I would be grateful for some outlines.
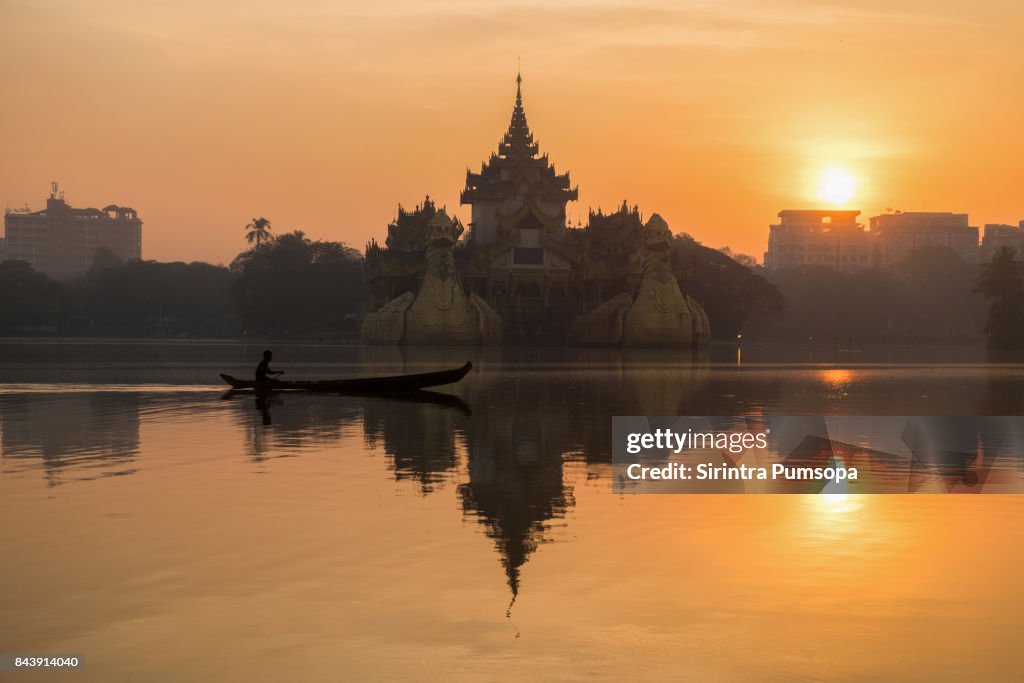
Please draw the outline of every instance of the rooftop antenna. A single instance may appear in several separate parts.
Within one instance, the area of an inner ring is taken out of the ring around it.
[[[51,198],[56,198],[59,189],[59,185],[57,181],[51,181]]]

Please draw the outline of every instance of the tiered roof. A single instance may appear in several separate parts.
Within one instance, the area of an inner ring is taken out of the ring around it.
[[[479,173],[473,173],[467,169],[466,187],[460,194],[461,204],[470,204],[482,200],[499,200],[511,194],[520,194],[525,183],[528,194],[538,199],[555,199],[564,202],[576,200],[578,196],[578,189],[571,186],[569,174],[557,174],[546,155],[539,155],[539,148],[528,125],[522,101],[521,84],[521,75],[517,75],[517,93],[510,124],[495,153],[483,164]]]
[[[425,264],[425,252],[427,245],[427,236],[429,223],[440,210],[428,195],[423,202],[410,211],[399,205],[396,219],[387,226],[388,233],[383,247],[374,238],[368,242],[364,253],[365,265],[369,280],[390,276],[407,277],[421,272]],[[456,236],[461,235],[464,229],[458,219],[454,219]]]
[[[627,268],[635,256],[642,241],[643,225],[638,207],[634,204],[631,208],[625,200],[616,212],[605,213],[599,208],[596,212],[591,209],[587,226],[583,231],[586,252],[592,276],[598,271],[618,272]]]
[[[428,195],[422,204],[417,204],[413,210],[409,211],[399,204],[397,218],[389,224],[387,229],[388,233],[385,243],[387,249],[394,252],[406,252],[421,253],[427,247],[427,235],[429,223],[439,211],[434,201]],[[463,232],[463,226],[455,219],[456,230],[457,236]]]

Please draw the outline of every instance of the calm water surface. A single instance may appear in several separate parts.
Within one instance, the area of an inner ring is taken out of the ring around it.
[[[277,346],[277,366],[291,378],[431,369],[475,360],[469,377],[432,402],[292,395],[257,403],[253,396],[224,394],[216,373],[250,374],[261,347],[236,345],[0,344],[0,548],[0,652],[83,653],[88,663],[80,673],[0,673],[4,680],[485,680],[622,680],[1013,679],[1024,664],[1019,638],[1024,592],[1024,499],[1018,496],[615,496],[610,483],[610,416],[634,414],[667,415],[1013,415],[1024,409],[1024,366],[949,359],[893,363],[864,362],[772,362],[752,350],[738,367],[732,349],[706,360],[657,353],[359,349],[322,346]]]

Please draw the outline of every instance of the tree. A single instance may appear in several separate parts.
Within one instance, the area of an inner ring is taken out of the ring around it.
[[[1024,344],[1024,264],[1016,259],[1015,251],[1009,247],[1000,247],[994,254],[990,262],[982,265],[976,281],[976,291],[980,292],[991,301],[985,331],[988,336],[989,346],[996,348],[1005,348],[1018,347]]]
[[[34,270],[27,261],[8,260],[0,263],[0,331],[15,333],[55,330],[65,319],[69,305],[67,286],[51,279],[44,274]]]
[[[259,334],[320,335],[326,333],[351,333],[354,328],[356,315],[365,299],[363,260],[359,252],[341,243],[309,240],[300,230],[275,237],[258,249],[253,249],[239,256],[231,266],[238,278],[232,289],[246,331]]]
[[[250,223],[245,226],[246,231],[246,239],[248,243],[254,244],[257,249],[265,242],[271,239],[271,221],[263,217],[253,218]]]
[[[741,265],[750,269],[755,269],[759,266],[755,258],[746,254],[738,252],[734,252],[729,246],[724,246],[718,249],[724,255],[728,256]]]
[[[897,270],[899,293],[902,298],[901,318],[907,327],[931,338],[953,340],[979,337],[984,327],[984,302],[973,286],[979,273],[977,264],[967,262],[951,248],[939,244],[913,250]]]
[[[764,338],[792,341],[806,340],[810,337],[824,341],[864,343],[951,343],[974,342],[981,339],[984,319],[982,298],[971,289],[977,276],[977,265],[969,263],[946,246],[930,246],[915,250],[895,268],[842,271],[825,265],[811,264],[766,272],[768,279],[778,286],[786,302],[786,311],[779,318],[764,321],[752,334]]]
[[[670,257],[674,272],[684,292],[694,297],[703,307],[709,318],[713,337],[720,339],[733,339],[749,324],[761,318],[775,318],[784,310],[784,299],[777,286],[767,281],[749,262],[739,262],[723,251],[703,246],[686,233],[675,236]]]
[[[91,334],[179,336],[225,336],[237,334],[240,329],[231,294],[231,286],[236,277],[226,268],[198,262],[192,263],[131,260],[120,264],[97,258],[89,272],[73,284],[78,301],[77,319]]]
[[[96,249],[93,256],[92,265],[92,270],[102,270],[112,268],[116,268],[124,265],[124,261],[111,250],[108,247],[102,246]]]

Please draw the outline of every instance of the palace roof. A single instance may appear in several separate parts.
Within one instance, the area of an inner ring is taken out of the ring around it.
[[[568,173],[558,174],[546,155],[539,155],[539,147],[528,125],[522,101],[521,87],[522,77],[517,75],[517,87],[516,98],[509,126],[497,149],[483,165],[479,174],[467,170],[466,187],[460,194],[460,203],[469,204],[482,200],[499,200],[510,195],[528,194],[540,199],[555,199],[564,202],[576,200],[579,190],[571,185]]]

